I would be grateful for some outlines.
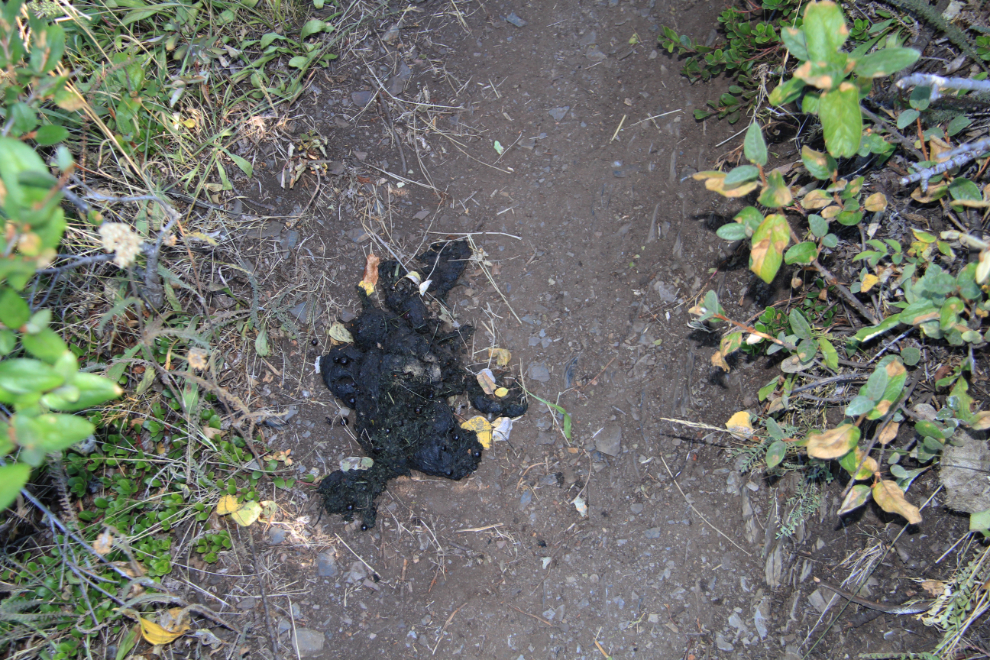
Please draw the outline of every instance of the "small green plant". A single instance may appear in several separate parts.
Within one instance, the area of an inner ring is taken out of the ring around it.
[[[221,531],[208,533],[202,536],[197,542],[196,551],[201,554],[204,562],[208,564],[216,563],[218,559],[218,552],[232,549],[232,544],[229,533],[226,529]]]
[[[786,41],[781,38],[784,30],[802,27],[803,19],[798,12],[804,4],[798,0],[763,0],[758,4],[752,1],[725,8],[718,18],[719,29],[724,39],[710,46],[703,45],[687,35],[680,35],[665,25],[658,39],[660,47],[686,57],[680,73],[693,81],[706,81],[723,74],[731,78],[734,84],[716,101],[708,101],[708,108],[694,109],[695,119],[702,120],[714,115],[735,124],[754,103],[758,107],[773,79],[782,75]],[[854,43],[870,48],[882,38],[898,39],[901,32],[901,23],[887,11],[880,9],[874,12],[879,21],[874,23],[864,18],[856,18],[849,35]]]

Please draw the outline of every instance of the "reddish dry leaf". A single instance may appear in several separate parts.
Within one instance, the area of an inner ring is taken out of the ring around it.
[[[367,257],[363,278],[359,285],[369,296],[373,293],[378,280],[378,267],[381,259],[373,253],[369,253]]]
[[[730,368],[725,361],[721,352],[717,351],[711,356],[711,362],[713,366],[720,368],[726,372],[730,372]]]

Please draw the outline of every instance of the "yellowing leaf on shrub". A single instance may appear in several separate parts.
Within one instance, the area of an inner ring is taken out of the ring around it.
[[[236,511],[232,512],[231,517],[237,524],[246,527],[254,523],[259,517],[262,511],[261,505],[255,501],[251,501],[246,503]]]
[[[820,189],[814,189],[802,198],[800,205],[804,208],[810,210],[822,209],[833,202],[833,198],[822,190]]]
[[[460,424],[461,428],[472,431],[476,433],[479,441],[485,449],[490,449],[492,440],[492,429],[491,425],[484,416],[478,415]]]
[[[899,430],[899,423],[893,422],[886,426],[876,439],[882,445],[886,445],[896,438]]]
[[[694,174],[693,178],[697,180],[703,180],[707,190],[715,192],[731,198],[744,196],[751,192],[759,185],[759,181],[750,181],[731,188],[725,188],[725,181],[726,173],[715,171],[705,171]]]
[[[363,278],[359,285],[369,297],[373,294],[378,280],[378,266],[380,262],[380,258],[372,252],[367,255]]]
[[[878,192],[868,196],[864,203],[864,208],[870,212],[877,212],[885,210],[887,206],[887,199],[883,193]]]
[[[511,359],[511,354],[507,349],[501,348],[489,348],[489,357],[495,359],[497,365],[503,367],[508,365]]]
[[[241,507],[235,495],[226,495],[221,497],[217,505],[216,512],[219,515],[226,515],[232,513]]]
[[[938,184],[930,184],[927,189],[927,192],[923,191],[920,186],[911,193],[911,198],[920,203],[932,203],[943,197],[946,192],[948,187],[948,183],[942,183]]]
[[[723,337],[720,342],[720,352],[724,355],[728,355],[739,349],[743,340],[743,336],[741,332],[735,332]]]
[[[894,481],[882,480],[873,485],[872,492],[875,501],[884,511],[901,515],[911,524],[921,524],[922,518],[919,509],[907,501],[903,492]]]
[[[863,281],[861,287],[861,292],[865,293],[869,291],[880,280],[877,276],[871,273],[869,273],[864,276]]]
[[[750,269],[768,284],[772,281],[780,267],[783,259],[783,252],[790,240],[789,226],[786,219],[781,214],[769,214],[763,221],[753,234],[750,261]]]
[[[831,429],[819,434],[810,434],[807,439],[807,444],[806,448],[809,456],[826,460],[842,457],[856,446],[860,437],[860,429],[853,424],[844,424],[836,428]]]
[[[871,493],[870,486],[859,484],[853,486],[843,502],[838,512],[840,516],[850,512],[858,508],[864,504],[869,500]]]

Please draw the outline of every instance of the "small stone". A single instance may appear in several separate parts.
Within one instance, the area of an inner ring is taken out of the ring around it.
[[[621,427],[617,425],[608,425],[596,438],[595,445],[597,450],[605,454],[612,456],[617,456],[620,452],[622,433]]]
[[[586,57],[590,60],[594,62],[599,62],[607,59],[607,55],[600,50],[597,46],[593,46],[586,51]]]
[[[727,641],[720,632],[716,637],[716,644],[717,648],[723,651],[729,652],[734,650],[733,645]]]
[[[397,75],[390,79],[387,84],[388,92],[393,96],[397,96],[403,92],[407,83],[410,78],[412,73],[410,68],[403,62],[400,65]]]
[[[344,173],[345,167],[343,163],[339,161],[332,161],[327,164],[328,172],[333,175],[338,176]]]
[[[254,608],[257,603],[257,599],[253,597],[249,597],[240,600],[237,604],[237,608],[243,610],[250,610]]]
[[[317,572],[320,577],[325,577],[332,578],[337,576],[339,572],[333,553],[321,553],[318,555],[317,568]]]
[[[549,111],[550,116],[557,122],[562,121],[567,114],[570,109],[569,105],[561,107],[554,108]]]
[[[289,309],[289,313],[299,321],[305,323],[307,319],[308,309],[308,305],[306,302],[302,302]]]
[[[528,22],[518,16],[513,12],[504,19],[509,23],[513,25],[518,28],[522,28],[526,26]]]
[[[302,657],[320,654],[323,650],[326,641],[326,637],[323,632],[305,628],[297,628],[294,635],[293,644],[297,653]]]
[[[528,369],[529,378],[536,381],[544,383],[550,381],[550,374],[548,369],[544,363],[531,363]]]
[[[300,236],[299,232],[296,230],[288,230],[279,241],[281,247],[285,250],[291,250],[297,246],[299,242]]]
[[[643,510],[645,506],[641,503],[635,503],[630,506],[631,513],[636,514],[640,514]]]
[[[351,99],[354,104],[362,107],[368,104],[374,96],[374,92],[368,91],[360,91],[351,93]]]
[[[676,289],[667,285],[661,281],[656,281],[653,285],[654,290],[663,302],[671,304],[678,301],[677,293]]]
[[[271,527],[268,532],[268,543],[272,545],[277,545],[283,543],[287,536],[287,530],[276,527]]]
[[[830,594],[831,598],[828,601],[823,594],[821,589],[817,589],[809,595],[808,600],[811,605],[821,614],[824,614],[830,605],[831,601],[835,601],[840,598],[834,594]]]
[[[659,538],[662,532],[662,528],[657,527],[651,528],[644,531],[644,537],[651,540]]]

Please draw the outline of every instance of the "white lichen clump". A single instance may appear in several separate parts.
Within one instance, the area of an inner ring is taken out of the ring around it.
[[[142,240],[133,230],[130,226],[120,223],[111,223],[105,222],[100,226],[99,231],[103,244],[104,250],[109,253],[115,253],[114,263],[123,269],[133,264],[141,248]]]

